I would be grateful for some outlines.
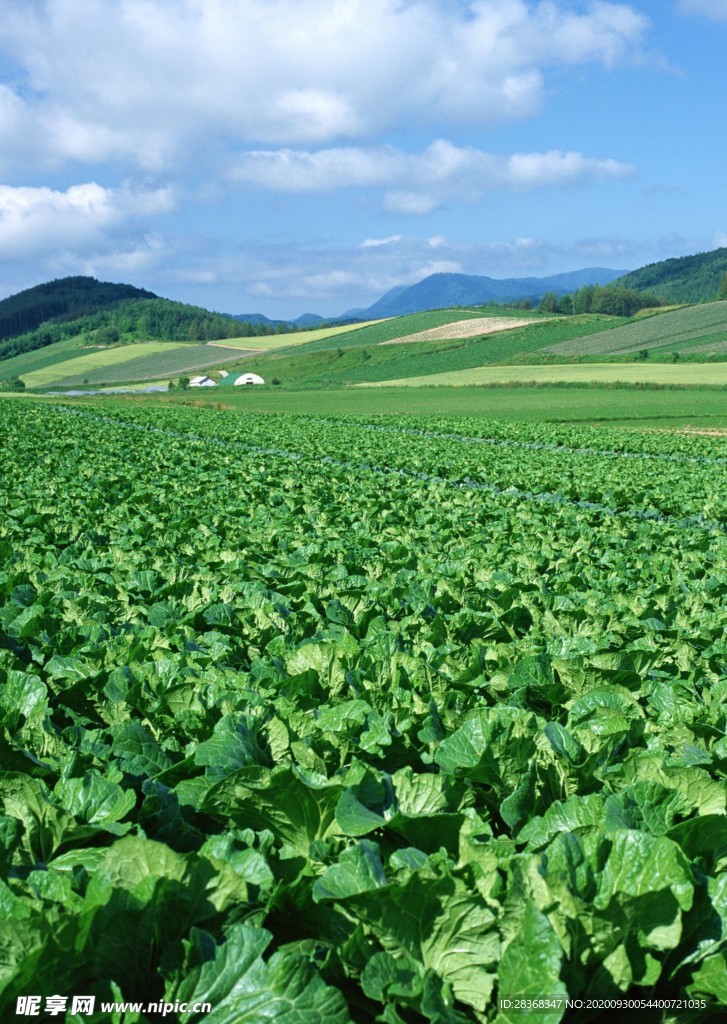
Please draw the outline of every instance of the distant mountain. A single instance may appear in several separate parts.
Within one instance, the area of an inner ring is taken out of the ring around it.
[[[684,257],[673,258],[647,265],[616,280],[619,285],[640,290],[647,290],[667,303],[693,303],[713,300],[718,297],[724,276],[727,272],[727,246],[716,250]]]
[[[156,294],[130,285],[100,282],[92,277],[75,276],[56,280],[29,288],[0,301],[0,340],[14,337],[34,330],[43,323],[73,320],[109,308],[129,299],[156,299]]]
[[[268,326],[274,329],[283,326],[294,325],[298,327],[314,327],[324,322],[324,318],[316,314],[308,313],[302,315],[294,319],[288,320],[271,319],[259,313],[253,313],[249,314],[235,314],[232,318],[240,322],[256,325]]]
[[[230,315],[231,318],[239,322],[273,327],[282,323],[283,321],[271,319],[262,314],[256,313],[240,314]]]
[[[625,271],[603,268],[586,269],[539,278],[494,279],[489,277],[449,273],[432,274],[413,286],[393,288],[366,310],[359,311],[359,315],[367,319],[396,316],[427,310],[456,306],[529,299],[536,303],[548,292],[566,294],[586,285],[605,285],[623,275]]]
[[[246,314],[237,314],[231,317],[236,321],[257,326],[269,327],[273,329],[292,326],[304,329],[314,329],[320,326],[352,323],[360,320],[359,313],[364,311],[352,310],[338,317],[327,318],[311,313],[306,313],[296,318],[288,320],[275,320],[258,313]]]

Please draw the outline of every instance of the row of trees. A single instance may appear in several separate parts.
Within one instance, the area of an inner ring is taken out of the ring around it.
[[[568,315],[591,313],[627,317],[632,316],[641,309],[662,306],[661,300],[654,295],[621,286],[609,285],[604,286],[587,285],[570,294],[559,295],[554,292],[548,292],[542,297],[538,306],[538,311]]]

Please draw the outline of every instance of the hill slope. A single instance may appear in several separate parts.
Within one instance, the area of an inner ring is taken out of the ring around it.
[[[723,277],[727,272],[727,247],[685,257],[673,258],[647,265],[618,279],[615,283],[628,287],[651,292],[667,303],[675,304],[711,301],[717,298]]]
[[[48,321],[73,320],[130,299],[153,299],[157,296],[152,292],[129,285],[100,282],[91,277],[76,276],[59,279],[32,287],[0,301],[0,340],[17,336],[31,331]]]

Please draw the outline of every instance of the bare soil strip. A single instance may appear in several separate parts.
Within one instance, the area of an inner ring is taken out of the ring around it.
[[[490,316],[454,322],[391,340],[380,342],[379,345],[391,345],[440,340],[467,338],[489,334],[539,323],[551,318],[541,317],[536,320],[532,318],[522,319],[511,317],[494,317]]]

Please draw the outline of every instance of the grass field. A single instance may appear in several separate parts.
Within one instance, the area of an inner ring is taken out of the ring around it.
[[[357,385],[359,387],[410,387],[439,386],[460,387],[507,383],[545,383],[650,384],[680,386],[691,385],[727,386],[727,363],[705,364],[642,363],[591,363],[556,365],[481,366],[459,371]]]
[[[277,388],[229,389],[223,394],[210,390],[193,396],[189,393],[127,399],[134,402],[169,402],[263,413],[288,413],[304,415],[408,415],[477,416],[509,421],[598,424],[603,423],[651,427],[678,428],[688,426],[727,427],[727,400],[724,392],[716,389],[642,390],[631,387],[529,387],[493,388],[362,388],[289,391]]]

